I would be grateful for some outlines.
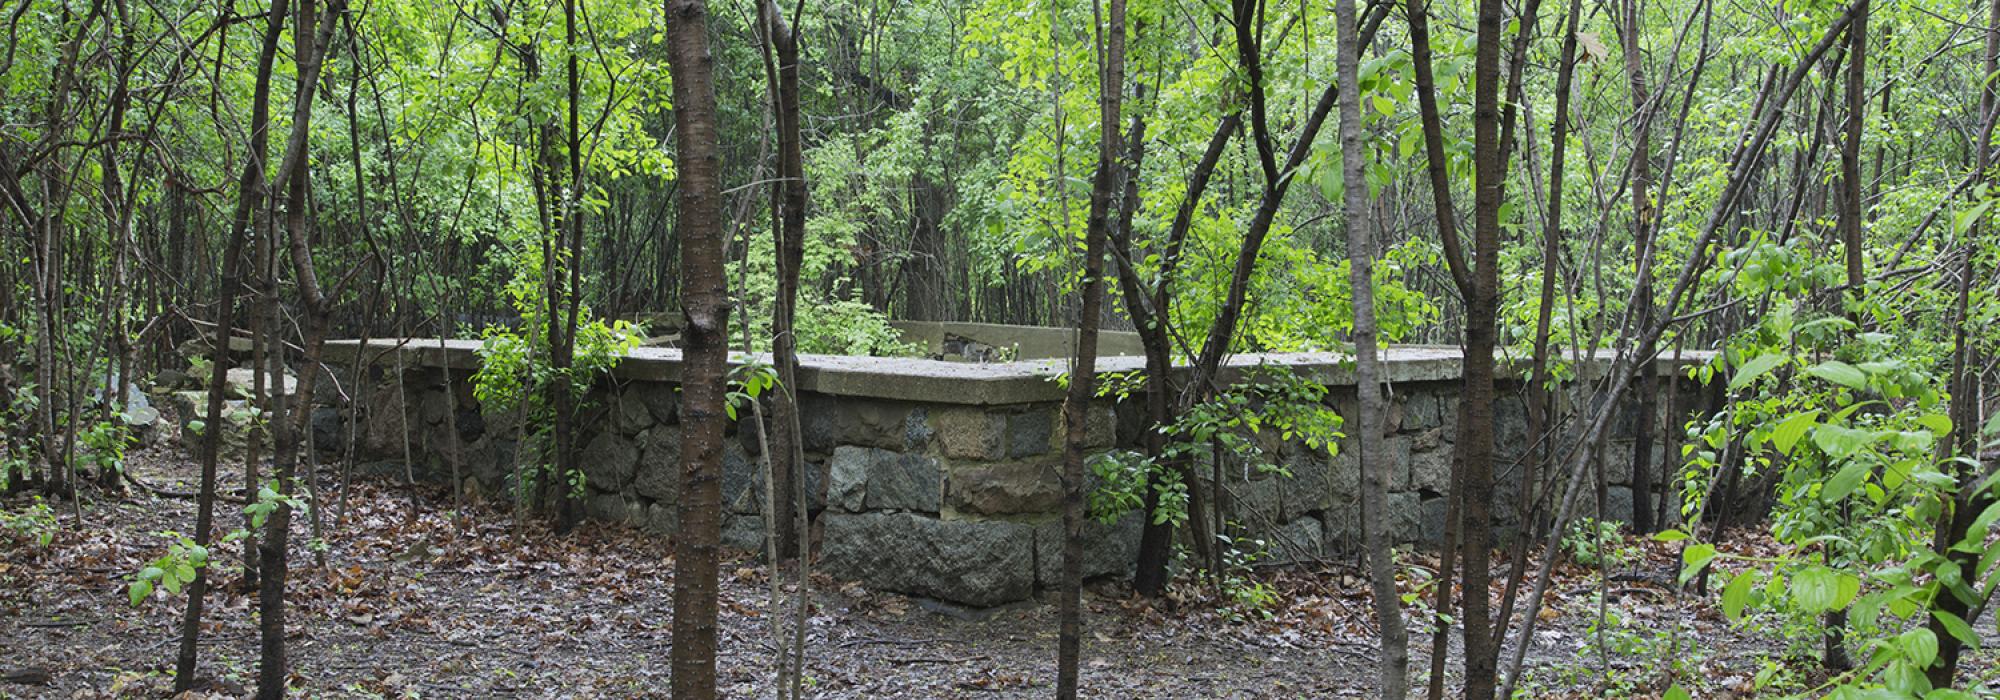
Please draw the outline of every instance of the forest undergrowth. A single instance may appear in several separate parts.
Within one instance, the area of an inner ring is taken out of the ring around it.
[[[321,527],[339,529],[323,550],[301,538],[291,598],[300,611],[287,634],[297,648],[292,684],[320,697],[664,697],[671,626],[672,553],[667,541],[620,526],[590,523],[565,536],[537,521],[517,530],[503,504],[472,504],[455,512],[447,492],[385,480],[356,483],[346,513],[324,512]],[[1123,584],[1099,583],[1087,588],[1088,654],[1083,683],[1098,697],[1364,697],[1373,692],[1374,634],[1366,574],[1350,559],[1316,565],[1260,568],[1245,583],[1268,592],[1258,605],[1220,600],[1202,583],[1179,579],[1157,601],[1134,596]],[[137,606],[127,604],[128,580],[192,518],[192,501],[140,491],[88,498],[79,515],[67,503],[39,525],[10,521],[0,559],[0,698],[102,698],[168,695],[178,598],[161,590]],[[1757,615],[1732,625],[1711,600],[1672,585],[1681,557],[1671,544],[1626,537],[1604,548],[1609,583],[1602,583],[1593,553],[1565,550],[1522,689],[1532,697],[1656,697],[1675,681],[1709,698],[1774,696],[1802,692],[1821,680],[1810,636]],[[831,698],[1044,697],[1049,691],[1055,610],[1045,599],[983,611],[871,590],[818,577],[804,676],[810,696]],[[731,697],[769,696],[766,569],[741,556],[723,566],[719,682]],[[253,600],[229,571],[223,568],[207,635],[208,673],[191,698],[243,697],[255,684],[257,645]],[[127,465],[138,479],[170,491],[192,481],[195,465],[170,446],[136,450]],[[1420,596],[1437,562],[1431,555],[1406,549],[1400,586],[1416,633],[1429,618]],[[1756,557],[1777,544],[1750,528],[1723,540],[1731,554]],[[1991,620],[1988,645],[1966,665],[1995,679]],[[211,554],[218,563],[239,560],[232,542]],[[23,497],[7,511],[30,511]]]

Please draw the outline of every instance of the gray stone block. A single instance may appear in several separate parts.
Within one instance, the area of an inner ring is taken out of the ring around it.
[[[1006,415],[1007,457],[1017,459],[1042,455],[1051,452],[1054,446],[1055,425],[1059,419],[1055,410],[1036,408],[1025,412]]]
[[[657,422],[646,402],[642,392],[637,386],[618,392],[616,401],[611,405],[610,416],[613,430],[624,435],[635,435],[651,427]]]
[[[720,532],[720,543],[723,547],[762,555],[765,549],[766,526],[762,518],[757,516],[731,515],[724,518]]]
[[[1291,485],[1290,480],[1274,475],[1253,475],[1254,478],[1245,479],[1241,468],[1225,468],[1224,485],[1226,490],[1229,519],[1255,529],[1280,520],[1283,512],[1283,494]]]
[[[1420,505],[1419,526],[1417,531],[1406,536],[1425,545],[1441,545],[1448,527],[1448,498],[1439,496],[1423,499]]]
[[[1608,442],[1598,456],[1600,468],[1603,470],[1606,481],[1612,484],[1631,484],[1633,475],[1633,443],[1629,441]]]
[[[1267,542],[1267,550],[1272,562],[1306,562],[1315,561],[1325,556],[1326,552],[1322,522],[1317,518],[1306,516],[1292,520],[1280,527]]]
[[[677,502],[680,486],[680,463],[681,431],[677,426],[657,425],[639,435],[637,441],[641,448],[640,457],[631,486],[632,490],[642,496],[668,504]]]
[[[894,458],[878,460],[872,465],[869,473],[866,504],[869,509],[907,510],[928,513],[938,513],[942,499],[942,473],[935,459],[919,455],[890,453]]]
[[[1607,487],[1605,505],[1605,519],[1629,523],[1633,517],[1635,499],[1632,491],[1628,486],[1613,486]]]
[[[1407,400],[1404,405],[1403,430],[1420,431],[1441,427],[1444,421],[1443,405],[1437,392],[1426,387],[1408,389]]]
[[[624,495],[599,493],[590,495],[584,502],[584,512],[587,517],[604,522],[624,523],[642,527],[647,519],[648,512],[646,504],[642,501]]]
[[[656,502],[647,506],[645,518],[642,529],[650,533],[658,535],[673,535],[678,532],[679,516],[676,508],[673,504]]]
[[[1526,401],[1517,393],[1499,395],[1494,404],[1494,437],[1497,452],[1511,450],[1516,453],[1530,444],[1531,438],[1528,433]]]
[[[1415,443],[1426,445],[1425,449],[1414,451],[1411,457],[1411,473],[1409,487],[1434,493],[1448,493],[1450,484],[1453,458],[1453,448],[1451,444],[1435,439],[1420,439]],[[1425,436],[1434,435],[1435,431]]]
[[[1027,524],[1007,522],[944,521],[908,513],[828,514],[822,518],[824,528],[820,570],[837,579],[857,581],[872,588],[915,594],[968,605],[989,606],[1026,599],[1034,584],[1034,528]]]
[[[763,465],[758,459],[752,458],[739,441],[725,439],[722,462],[721,489],[723,501],[728,513],[749,514],[761,512],[762,502],[761,490],[756,485],[762,481]]]
[[[1317,513],[1331,506],[1335,498],[1335,488],[1332,482],[1333,475],[1329,457],[1322,451],[1308,451],[1300,450],[1290,452],[1285,459],[1286,468],[1291,472],[1290,485],[1282,492],[1282,507],[1280,518],[1288,521],[1309,513]]]
[[[913,410],[911,405],[903,402],[846,397],[836,397],[810,393],[801,395],[801,432],[806,451],[825,454],[842,445],[855,445],[896,450],[908,450],[922,447],[911,441],[928,438],[924,430],[913,430],[910,424]]]
[[[1420,496],[1413,492],[1396,492],[1388,494],[1386,520],[1391,541],[1401,543],[1418,541],[1422,522],[1422,504]]]
[[[1111,576],[1129,578],[1135,568],[1139,542],[1143,530],[1144,516],[1136,510],[1126,514],[1109,525],[1093,519],[1087,519],[1082,530],[1083,546],[1082,575],[1087,579]],[[1065,539],[1062,522],[1056,521],[1042,524],[1034,529],[1036,582],[1043,587],[1060,586]]]
[[[671,424],[676,422],[679,398],[679,393],[676,386],[656,383],[642,383],[628,389],[626,394],[635,394],[640,402],[644,405],[656,424]]]
[[[1412,440],[1410,436],[1398,435],[1385,438],[1381,443],[1383,452],[1379,459],[1370,459],[1371,468],[1379,467],[1385,470],[1384,477],[1390,491],[1402,491],[1410,489],[1412,462]]]
[[[624,490],[631,484],[639,462],[640,450],[634,441],[616,433],[607,431],[598,435],[587,443],[579,458],[587,485],[600,491],[614,493]]]
[[[830,462],[833,483],[829,484],[829,496],[842,509],[853,511],[864,509],[907,510],[928,513],[938,513],[942,502],[943,475],[936,460],[925,456],[864,447],[840,447],[835,450]],[[860,506],[855,506],[857,489]]]
[[[953,407],[931,413],[930,424],[945,456],[954,459],[998,460],[1005,454],[1008,423],[1006,414],[975,408]]]
[[[986,515],[1044,514],[1059,511],[1062,495],[1059,464],[1054,462],[1023,462],[979,463],[953,467],[947,474],[945,488],[946,505],[959,512]]]
[[[239,367],[226,370],[225,384],[227,391],[226,395],[232,398],[249,398],[253,394],[255,374],[252,368]],[[298,394],[299,380],[289,372],[282,374],[282,382],[277,376],[267,373],[265,377],[265,395],[277,395],[292,396]]]
[[[828,507],[851,512],[858,512],[864,509],[867,477],[867,448],[851,447],[837,447],[829,461]]]
[[[1328,480],[1333,493],[1336,498],[1346,495],[1352,497],[1360,492],[1360,466],[1358,441],[1350,439],[1342,441],[1340,448],[1333,456],[1328,464]]]
[[[1323,540],[1331,549],[1354,550],[1361,546],[1363,533],[1361,527],[1359,501],[1352,499],[1344,499],[1337,502],[1324,512],[1322,520],[1323,532]]]
[[[440,388],[424,388],[415,400],[418,418],[422,424],[433,426],[443,425],[452,409],[452,399]]]

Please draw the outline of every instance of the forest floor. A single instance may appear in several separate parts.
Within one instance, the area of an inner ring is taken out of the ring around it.
[[[418,488],[361,485],[351,494],[346,514],[328,504],[323,568],[305,542],[295,550],[289,600],[293,681],[313,697],[667,697],[673,563],[663,541],[621,528],[588,523],[565,537],[528,523],[518,533],[504,509],[474,504],[455,511],[448,494]],[[1114,583],[1088,589],[1083,686],[1090,696],[1111,698],[1364,697],[1375,679],[1375,635],[1366,585],[1350,561],[1314,567],[1260,570],[1250,579],[1270,595],[1261,610],[1219,603],[1203,586],[1179,583],[1163,601],[1144,602]],[[137,608],[127,604],[127,577],[164,552],[172,532],[192,530],[193,502],[138,493],[86,502],[79,521],[71,503],[60,503],[53,543],[44,548],[0,530],[0,697],[165,697],[185,598],[160,592]],[[1530,656],[1529,697],[1658,696],[1672,672],[1701,697],[1754,697],[1760,671],[1771,689],[1809,690],[1817,680],[1811,664],[1788,660],[1817,640],[1777,623],[1730,625],[1706,601],[1668,586],[1676,567],[1675,551],[1664,543],[1630,542],[1631,574],[1614,577],[1603,646],[1597,645],[1597,578],[1592,570],[1562,564]],[[1046,698],[1053,684],[1056,617],[1048,600],[977,612],[816,579],[806,672],[812,698]],[[766,570],[747,558],[723,566],[720,679],[728,697],[770,697],[771,658]],[[253,598],[237,590],[241,548],[224,543],[213,554],[223,591],[211,593],[202,651],[203,697],[243,697],[254,684],[257,648]],[[128,467],[148,483],[177,490],[191,486],[195,468],[177,448],[135,451]],[[1413,676],[1426,669],[1429,633],[1413,634]],[[1969,659],[1968,668],[1993,676],[1994,655],[1988,650]],[[218,505],[218,523],[239,526],[238,505]],[[16,513],[29,502],[17,498],[0,505]]]

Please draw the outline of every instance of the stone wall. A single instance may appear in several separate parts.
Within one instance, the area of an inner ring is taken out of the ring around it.
[[[1022,600],[1058,581],[1062,532],[1060,527],[1061,391],[1048,377],[1049,363],[962,364],[858,358],[808,358],[801,374],[802,426],[820,571],[875,587],[979,606]],[[501,499],[508,492],[524,433],[517,417],[485,411],[471,397],[471,349],[462,344],[429,350],[407,349],[402,371],[374,369],[363,395],[360,442],[367,460],[400,460],[407,448],[419,476],[447,481],[456,473],[464,488]],[[670,536],[678,529],[675,503],[679,493],[678,353],[641,350],[591,394],[581,426],[588,516]],[[1234,464],[1222,469],[1227,518],[1281,561],[1335,557],[1359,549],[1358,462],[1352,449],[1329,453],[1271,439],[1263,447],[1286,467],[1290,477],[1249,472]],[[1391,366],[1390,511],[1393,533],[1402,542],[1430,542],[1441,536],[1460,383],[1428,353]],[[755,432],[731,426],[725,453],[723,542],[738,549],[761,551],[763,491]],[[1515,528],[1520,451],[1528,443],[1525,408],[1517,385],[1507,385],[1495,409],[1501,485],[1496,513],[1503,535]],[[1086,577],[1130,576],[1142,522],[1135,512],[1110,524],[1087,527]],[[1144,424],[1142,403],[1137,398],[1125,404],[1094,404],[1084,442],[1094,451],[1138,448]],[[1622,519],[1632,512],[1630,422],[1626,420],[1607,451],[1608,514]],[[1338,360],[1327,356],[1271,356],[1322,378],[1335,411],[1350,415],[1355,396]],[[1699,392],[1685,388],[1677,394],[1686,408]]]

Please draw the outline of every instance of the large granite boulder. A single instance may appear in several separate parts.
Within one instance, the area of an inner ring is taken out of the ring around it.
[[[647,392],[637,388],[628,388],[618,393],[609,411],[613,432],[625,435],[635,435],[651,427],[658,422],[647,402]],[[667,415],[672,416],[671,404],[668,405]]]
[[[1082,575],[1087,579],[1109,576],[1129,578],[1134,570],[1145,516],[1138,511],[1131,511],[1109,525],[1093,519],[1086,520],[1082,533],[1084,543]],[[1056,520],[1039,526],[1035,530],[1036,570],[1037,583],[1044,587],[1060,586],[1065,538],[1062,523]]]
[[[640,434],[636,440],[640,448],[640,455],[631,485],[632,490],[644,497],[670,505],[677,502],[680,485],[680,461],[681,431],[677,426],[657,425]]]
[[[938,513],[942,501],[943,475],[936,460],[926,456],[859,447],[840,447],[835,450],[830,461],[829,502],[834,507],[850,511],[871,510],[902,510],[927,513]]]
[[[587,443],[579,457],[588,486],[604,492],[617,492],[626,488],[634,478],[638,465],[640,450],[635,441],[615,432],[608,431],[599,434]]]
[[[958,512],[985,515],[1041,514],[1059,511],[1062,497],[1059,464],[1050,462],[997,462],[953,466],[946,480],[946,505]]]
[[[1299,563],[1317,561],[1325,556],[1326,548],[1321,520],[1307,516],[1295,519],[1279,527],[1266,541],[1266,551],[1270,561]]]
[[[255,385],[255,373],[253,368],[228,368],[226,376],[227,395],[233,398],[247,398],[252,396]],[[299,380],[289,372],[285,372],[280,383],[278,376],[266,373],[265,379],[265,395],[294,396],[298,390]]]
[[[180,442],[191,455],[199,456],[204,434],[210,430],[220,430],[219,458],[225,462],[242,462],[247,450],[247,438],[252,422],[252,415],[248,402],[240,399],[224,400],[220,426],[208,426],[207,413],[208,391],[188,390],[173,393],[168,400],[180,416]]]
[[[1451,479],[1453,447],[1451,442],[1444,438],[1442,429],[1431,429],[1412,437],[1412,453],[1410,457],[1410,488],[1437,493],[1448,493]]]
[[[914,594],[973,606],[991,606],[1029,598],[1035,581],[1035,537],[1032,525],[1009,522],[944,521],[910,513],[829,513],[822,517],[824,529],[820,569],[834,578],[857,581],[871,588]]]
[[[843,445],[855,445],[894,450],[914,451],[926,446],[933,434],[924,409],[905,402],[828,396],[808,393],[801,396],[800,415],[803,446],[806,451],[825,454]]]

